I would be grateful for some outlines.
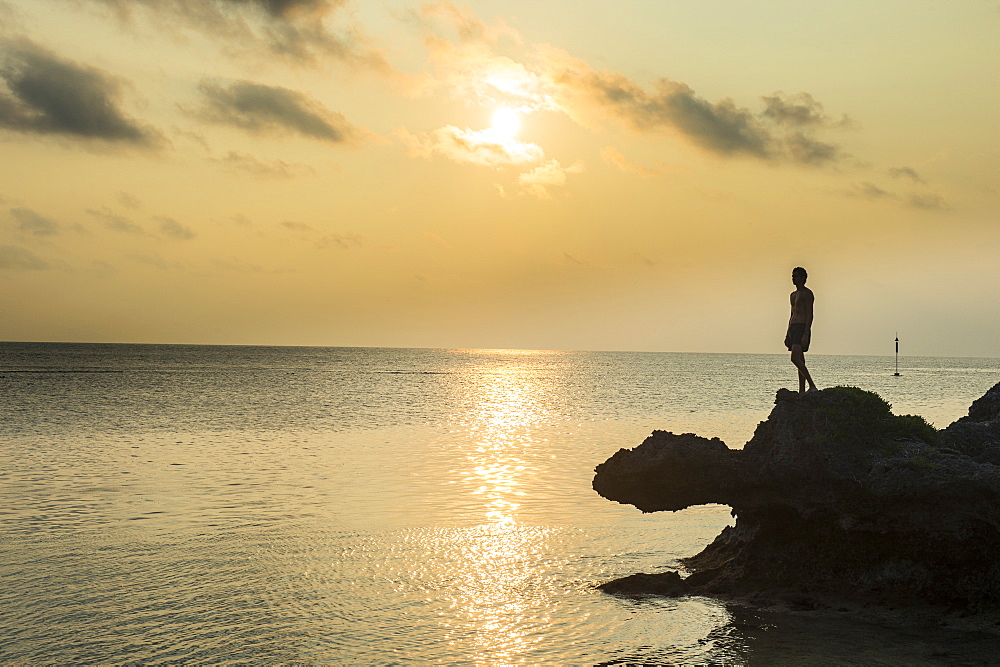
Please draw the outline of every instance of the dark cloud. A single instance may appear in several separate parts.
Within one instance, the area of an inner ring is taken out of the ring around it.
[[[676,131],[700,148],[722,156],[749,156],[765,160],[790,161],[811,165],[823,165],[845,157],[837,146],[818,140],[806,133],[816,128],[832,125],[822,111],[822,106],[805,92],[795,98],[786,98],[779,94],[765,98],[766,107],[761,114],[737,105],[729,99],[713,102],[700,97],[689,85],[663,78],[647,89],[617,72],[595,70],[582,61],[557,54],[552,59],[553,71],[548,75],[559,91],[558,103],[573,116],[595,106],[642,132],[670,129]]]
[[[845,157],[840,148],[835,145],[823,142],[810,137],[801,132],[794,132],[784,139],[789,157],[794,161],[805,164],[814,165],[820,165],[837,161]]]
[[[175,126],[171,128],[173,134],[188,140],[202,148],[208,153],[211,149],[205,136],[198,132],[182,129]]]
[[[172,218],[165,216],[157,216],[153,219],[159,223],[159,228],[161,233],[170,238],[177,240],[189,240],[196,237],[195,232]]]
[[[328,0],[225,0],[230,5],[256,7],[264,11],[269,15],[276,18],[290,19],[304,15],[322,16],[327,14],[334,8],[346,4],[342,1],[334,2]]]
[[[368,44],[368,40],[352,29],[334,33],[328,26],[328,17],[346,4],[346,0],[225,0],[224,5],[259,9],[269,19],[261,29],[260,38],[270,51],[294,61],[315,64],[323,55],[352,64],[386,68],[387,63],[382,55]]]
[[[871,182],[852,183],[852,189],[851,194],[871,199],[895,198],[896,195],[879,187]]]
[[[698,144],[712,151],[723,154],[745,153],[761,157],[768,157],[772,151],[770,138],[750,112],[736,106],[730,99],[713,104],[695,95],[693,90],[685,84],[667,81],[659,83],[659,95],[643,110],[657,120],[662,119],[673,124]]]
[[[241,214],[237,214],[230,218],[231,222],[241,227],[246,228],[252,228],[256,227],[255,223],[247,217]]]
[[[0,269],[17,270],[44,270],[49,268],[49,264],[29,250],[16,246],[0,245]]]
[[[128,218],[114,213],[106,209],[100,211],[88,208],[85,212],[103,222],[106,227],[114,231],[119,232],[140,235],[146,234],[145,230],[139,225]]]
[[[142,208],[142,203],[139,198],[129,193],[123,191],[117,192],[117,198],[122,205],[132,210],[138,210]]]
[[[296,91],[244,81],[238,81],[226,87],[205,80],[198,87],[204,97],[204,106],[196,113],[201,117],[212,122],[231,125],[253,132],[292,132],[311,138],[334,142],[349,142],[359,134],[341,114],[328,110],[318,102]]]
[[[214,161],[234,172],[246,174],[260,179],[285,179],[315,173],[313,169],[306,165],[285,162],[279,159],[269,160],[260,159],[251,155],[230,151],[222,158]]]
[[[235,47],[237,52],[251,51],[270,56],[276,55],[299,64],[319,65],[327,57],[354,65],[388,69],[387,62],[382,54],[371,46],[368,39],[356,29],[348,28],[337,30],[330,26],[331,18],[346,4],[346,0],[84,0],[109,10],[124,24],[134,21],[140,12],[168,28],[183,26],[222,40],[230,48]]]
[[[18,223],[18,229],[23,232],[39,236],[46,236],[58,234],[60,230],[60,224],[54,220],[43,216],[30,209],[24,208],[15,208],[10,210],[11,214]]]
[[[764,158],[773,156],[773,139],[749,110],[737,107],[731,100],[723,100],[714,104],[697,96],[687,84],[662,79],[656,84],[654,92],[650,93],[621,75],[608,72],[592,72],[586,84],[599,101],[637,128],[643,130],[666,126],[678,129],[692,141],[703,148],[722,155],[747,154]]]
[[[315,231],[312,227],[305,223],[293,221],[285,221],[280,223],[282,227],[298,233],[306,233]]]
[[[648,258],[641,254],[635,251],[634,256],[636,261],[648,267],[652,267],[657,266],[659,262]]]
[[[286,21],[282,22],[275,21],[266,26],[263,32],[268,46],[272,52],[289,60],[301,63],[314,64],[319,60],[319,56],[325,56],[354,64],[365,64],[373,66],[385,67],[385,61],[374,52],[362,53],[350,38],[331,34],[321,22],[311,22],[304,25]]]
[[[907,197],[906,202],[910,207],[927,210],[946,210],[950,208],[944,198],[935,194],[914,194]]]
[[[347,249],[364,246],[364,238],[358,235],[350,233],[343,234],[335,233],[322,235],[316,242],[317,248],[326,248],[335,246],[343,249]]]
[[[850,125],[850,120],[845,114],[839,121],[834,121],[827,116],[824,110],[823,105],[809,94],[804,92],[790,97],[779,91],[770,96],[761,97],[766,106],[761,115],[776,124],[800,128],[807,127],[823,127],[836,126],[845,127]]]
[[[908,167],[890,168],[888,171],[889,175],[895,178],[904,178],[920,184],[926,184],[926,182],[918,173],[915,169]]]
[[[152,147],[161,140],[156,132],[124,114],[121,108],[121,84],[118,79],[98,69],[64,59],[24,39],[0,42],[0,78],[6,86],[0,88],[0,128],[26,133],[44,135],[59,135]]]
[[[871,200],[891,200],[911,208],[932,211],[945,211],[951,208],[945,199],[939,195],[932,193],[918,193],[904,196],[884,189],[870,182],[852,183],[852,189],[843,193],[849,196],[859,197]]]
[[[305,241],[309,241],[318,248],[323,249],[333,247],[348,249],[364,246],[364,237],[351,233],[321,233],[310,225],[296,221],[285,221],[280,223],[281,226],[296,234]]]

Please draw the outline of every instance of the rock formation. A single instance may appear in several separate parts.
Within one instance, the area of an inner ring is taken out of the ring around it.
[[[607,499],[634,505],[645,512],[682,509],[697,504],[718,503],[730,506],[737,520],[700,553],[683,561],[689,577],[674,572],[633,575],[601,585],[604,591],[623,594],[708,595],[811,606],[827,599],[887,604],[929,604],[976,611],[1000,606],[1000,383],[972,405],[968,415],[940,432],[915,415],[894,416],[879,395],[851,387],[835,387],[806,395],[779,389],[773,410],[742,450],[730,449],[718,439],[656,431],[636,448],[620,451],[597,467],[592,487]]]

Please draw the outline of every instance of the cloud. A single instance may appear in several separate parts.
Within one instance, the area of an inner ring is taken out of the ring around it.
[[[905,178],[919,184],[926,184],[926,181],[920,176],[916,170],[911,167],[905,166],[904,167],[892,168],[888,170],[889,175],[894,178]]]
[[[593,69],[586,62],[551,47],[540,50],[552,88],[551,98],[573,119],[586,126],[594,125],[595,115],[612,118],[641,133],[672,131],[706,152],[725,157],[745,156],[772,161],[783,161],[815,166],[836,162],[845,156],[837,146],[820,141],[806,133],[815,127],[834,125],[821,112],[822,107],[805,92],[799,96],[800,103],[794,105],[776,93],[761,113],[739,106],[731,98],[713,102],[702,98],[687,84],[660,77],[649,89],[617,72]]]
[[[298,233],[310,233],[316,231],[309,224],[293,221],[285,221],[280,223],[282,227]]]
[[[189,240],[196,237],[195,232],[180,223],[175,219],[165,216],[157,216],[153,219],[160,223],[159,228],[161,233],[169,238],[177,240]]]
[[[21,31],[25,28],[21,13],[4,0],[0,0],[0,30],[6,29],[7,32]]]
[[[204,80],[198,88],[204,97],[204,106],[196,114],[207,121],[231,125],[254,133],[293,133],[312,138],[338,143],[348,142],[357,138],[359,133],[341,114],[328,110],[318,102],[301,93],[285,88],[253,83],[248,81],[238,81],[226,87]]]
[[[117,232],[139,235],[145,235],[146,233],[142,227],[128,218],[116,214],[106,209],[100,211],[92,209],[87,209],[86,213],[103,222],[107,228]]]
[[[800,93],[794,96],[788,96],[779,90],[772,95],[761,97],[766,106],[761,115],[777,124],[800,128],[807,127],[848,127],[851,121],[845,114],[839,121],[833,121],[826,115],[822,104],[807,93]]]
[[[104,279],[117,275],[118,269],[113,265],[103,260],[93,260],[91,263],[90,268],[85,270],[86,272],[99,278]]]
[[[277,273],[280,271],[268,271],[257,264],[249,264],[239,261],[231,261],[219,259],[212,259],[212,263],[217,269],[225,271],[241,273]]]
[[[722,157],[750,157],[763,160],[817,166],[833,163],[847,157],[836,145],[818,139],[813,133],[823,129],[841,128],[850,123],[846,116],[839,120],[831,119],[817,100],[807,93],[790,96],[780,92],[765,97],[763,110],[746,109],[727,97],[714,102],[698,95],[690,85],[663,76],[646,87],[618,72],[598,69],[564,51],[548,45],[524,46],[520,35],[501,21],[489,26],[469,12],[444,2],[425,5],[411,17],[421,30],[435,70],[436,87],[428,87],[428,92],[439,94],[442,86],[453,95],[475,105],[504,104],[524,114],[542,111],[563,112],[582,126],[593,128],[608,119],[642,133],[671,133],[704,151]],[[614,164],[625,166],[620,160],[609,159]]]
[[[912,194],[906,198],[906,202],[910,207],[927,210],[948,210],[950,207],[944,198],[935,194]]]
[[[142,253],[134,253],[127,255],[128,259],[138,263],[147,265],[165,271],[183,269],[183,264],[179,262],[166,260],[158,253],[153,251]]]
[[[789,157],[796,162],[809,165],[820,165],[838,161],[847,156],[837,146],[822,142],[806,135],[802,132],[795,132],[783,139]]]
[[[230,221],[234,224],[242,228],[248,229],[252,229],[256,228],[256,224],[250,219],[244,215],[240,214],[235,215],[231,216]]]
[[[322,0],[228,0],[229,4],[240,6],[257,7],[273,18],[291,19],[300,16],[323,16],[330,12],[335,7],[346,4],[342,1]]]
[[[29,250],[16,246],[0,245],[0,269],[15,270],[45,270],[49,268],[49,264]]]
[[[607,117],[619,121],[640,132],[674,130],[702,148],[721,155],[745,154],[769,158],[774,150],[772,136],[753,113],[737,106],[730,99],[712,103],[699,97],[685,84],[661,77],[649,91],[619,72],[595,69],[583,60],[550,46],[538,47],[535,59],[547,86],[546,97],[577,122],[585,126],[593,126],[597,117]]]
[[[438,45],[444,49],[449,49],[451,43],[468,44],[484,44],[495,47],[505,37],[520,43],[520,35],[500,19],[493,25],[488,24],[469,10],[455,5],[449,2],[430,2],[424,4],[415,12],[411,13],[410,18],[418,23],[424,32],[425,42],[434,45]]]
[[[567,179],[567,174],[574,173],[580,173],[585,170],[583,163],[579,161],[568,167],[563,167],[558,160],[551,160],[526,173],[521,174],[518,179],[519,184],[532,194],[541,199],[547,199],[551,198],[547,188],[564,186]]]
[[[364,246],[364,238],[354,233],[322,233],[306,223],[295,221],[283,221],[280,225],[312,243],[315,247],[323,249],[335,246],[342,249],[358,248]]]
[[[142,208],[142,203],[139,198],[129,193],[123,191],[117,192],[117,198],[122,205],[132,210],[138,210]]]
[[[851,184],[852,190],[848,194],[868,199],[874,199],[895,198],[896,195],[879,187],[871,182],[861,182]]]
[[[469,11],[445,2],[423,4],[418,10],[409,13],[408,17],[421,33],[435,70],[435,75],[425,81],[423,92],[435,96],[445,93],[483,105],[502,104],[523,112],[558,109],[547,96],[547,84],[542,75],[502,51],[517,50],[522,41],[520,35],[501,20],[490,26]]]
[[[942,196],[932,193],[915,193],[904,196],[884,189],[870,182],[853,183],[851,189],[844,193],[849,196],[859,197],[871,200],[893,200],[905,206],[922,210],[939,211],[950,210],[950,206]]]
[[[207,140],[204,135],[198,132],[173,126],[171,130],[173,134],[186,140],[194,144],[208,152],[211,150]]]
[[[30,209],[24,208],[15,208],[10,210],[11,214],[18,223],[18,229],[23,232],[39,236],[46,236],[58,234],[61,227],[59,223],[49,218],[45,217]]]
[[[448,125],[426,133],[414,135],[402,129],[396,131],[396,136],[407,146],[410,156],[429,158],[435,154],[443,156],[456,162],[496,167],[536,162],[544,158],[544,151],[537,144],[520,142],[510,137],[504,136],[491,129],[480,130],[464,129]]]
[[[159,144],[163,140],[157,132],[125,114],[121,107],[122,81],[101,70],[61,58],[24,38],[0,42],[0,78],[7,88],[0,87],[0,128],[27,134],[56,135],[149,147]]]
[[[651,259],[645,256],[638,252],[634,252],[634,257],[637,262],[647,267],[654,267],[659,265],[659,262]]]
[[[326,248],[335,246],[344,249],[358,248],[364,245],[364,237],[351,233],[332,233],[322,235],[316,242],[317,248]]]
[[[236,258],[230,260],[214,258],[211,262],[217,270],[236,273],[257,274],[286,274],[295,273],[297,270],[293,268],[265,268],[258,264],[250,264]]]
[[[353,66],[389,70],[384,56],[357,27],[351,26],[334,29],[330,24],[348,2],[344,0],[86,0],[93,4],[109,11],[125,26],[134,23],[140,14],[161,30],[188,28],[219,40],[235,56],[244,58],[248,52],[271,59],[275,56],[293,64],[318,66],[332,59]]]
[[[315,170],[308,166],[301,164],[289,163],[279,159],[265,160],[246,154],[230,151],[225,156],[213,161],[234,173],[242,173],[259,179],[285,179],[314,174]]]
[[[635,174],[645,178],[651,177],[659,173],[658,169],[650,168],[630,162],[623,154],[611,146],[607,146],[602,149],[600,153],[603,160],[616,167],[623,172]]]

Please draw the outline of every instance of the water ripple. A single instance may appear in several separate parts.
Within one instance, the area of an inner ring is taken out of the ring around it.
[[[732,521],[727,507],[705,506],[651,516],[601,499],[589,488],[594,466],[622,447],[633,447],[656,427],[718,436],[739,447],[770,410],[774,390],[795,379],[784,356],[284,348],[203,348],[195,346],[68,346],[2,344],[0,362],[2,372],[0,442],[0,662],[99,663],[231,662],[236,663],[711,663],[847,661],[862,645],[874,665],[896,656],[913,665],[955,639],[927,633],[918,638],[840,623],[834,632],[788,618],[762,618],[708,599],[624,600],[598,593],[594,585],[617,576],[676,568]],[[921,412],[939,423],[953,420],[995,380],[992,361],[919,360],[899,379],[884,372],[886,359],[814,357],[814,374],[830,384],[862,384],[882,391],[899,412]],[[980,645],[966,638],[972,657]]]

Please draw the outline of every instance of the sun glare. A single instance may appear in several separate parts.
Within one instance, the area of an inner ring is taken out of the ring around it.
[[[515,110],[505,107],[501,107],[494,112],[492,119],[492,130],[498,135],[507,139],[511,139],[516,135],[520,128],[520,119],[519,115]]]

